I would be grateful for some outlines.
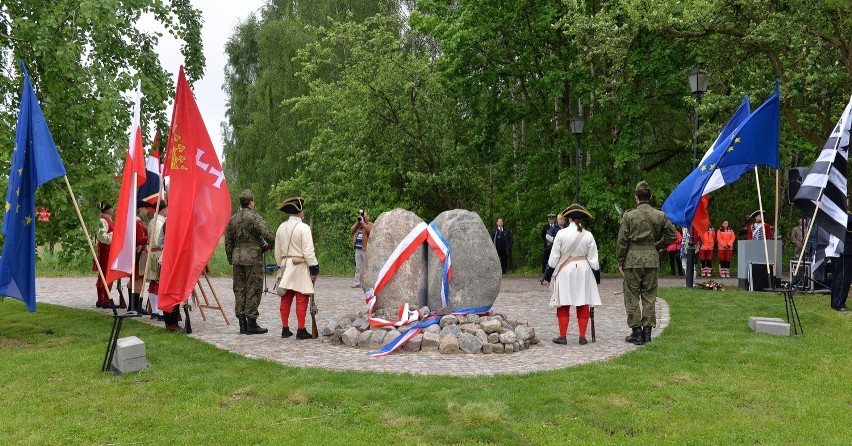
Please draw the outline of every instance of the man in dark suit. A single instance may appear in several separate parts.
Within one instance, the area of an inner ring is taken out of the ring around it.
[[[511,251],[513,241],[510,229],[504,227],[504,219],[498,219],[495,227],[492,233],[492,240],[494,244],[500,260],[502,274],[505,275],[507,270],[507,266],[508,256]]]

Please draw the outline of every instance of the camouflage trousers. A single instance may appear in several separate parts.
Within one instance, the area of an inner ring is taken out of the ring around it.
[[[244,316],[255,319],[259,316],[258,308],[260,304],[263,290],[263,279],[264,269],[263,265],[233,265],[233,290],[235,298],[235,313],[237,317]]]
[[[623,292],[628,326],[632,328],[642,326],[656,326],[655,303],[657,295],[657,268],[625,268]]]

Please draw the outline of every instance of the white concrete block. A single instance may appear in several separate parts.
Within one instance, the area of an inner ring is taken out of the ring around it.
[[[756,330],[756,325],[758,321],[777,322],[784,323],[785,321],[779,318],[763,317],[749,317],[749,326],[752,331]]]
[[[785,322],[765,321],[757,321],[756,326],[756,332],[776,335],[783,336],[790,336],[790,324]]]
[[[146,354],[144,342],[140,338],[133,336],[118,339],[113,357],[112,366],[121,373],[134,372],[138,371],[144,368],[150,367],[150,363],[146,360]]]

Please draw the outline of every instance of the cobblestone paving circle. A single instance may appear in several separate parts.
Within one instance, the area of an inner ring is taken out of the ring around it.
[[[280,337],[279,296],[265,293],[260,308],[259,325],[269,328],[269,333],[262,335],[240,335],[233,311],[234,301],[231,278],[211,278],[212,283],[231,325],[226,325],[222,315],[218,310],[204,309],[206,321],[202,320],[198,307],[191,313],[193,332],[190,336],[247,357],[273,360],[289,366],[381,372],[464,376],[514,374],[557,369],[610,359],[642,347],[623,342],[628,332],[620,278],[604,278],[600,286],[602,306],[595,309],[596,342],[582,346],[578,344],[576,316],[572,309],[568,335],[569,345],[558,345],[550,342],[557,334],[555,311],[548,306],[549,290],[536,279],[511,277],[502,279],[501,291],[492,310],[514,321],[529,322],[542,342],[526,350],[510,354],[463,354],[447,355],[436,352],[397,352],[385,358],[370,358],[364,350],[343,346],[335,346],[321,340],[297,340],[293,337],[285,339]],[[351,288],[352,278],[321,277],[316,284],[316,300],[319,311],[317,324],[321,329],[329,320],[365,310],[361,289]],[[39,302],[101,312],[106,316],[111,311],[95,309],[94,277],[76,278],[37,278],[37,296]],[[669,308],[665,300],[657,299],[658,326],[654,331],[654,337],[660,336],[669,322]],[[660,286],[683,286],[683,279],[668,278],[660,280]],[[162,322],[143,317],[138,319],[146,323],[162,326]],[[122,336],[132,335],[132,324],[125,324]],[[216,302],[204,283],[210,303]],[[291,327],[295,327],[295,313],[291,312]],[[108,336],[109,324],[104,324],[104,337]],[[591,324],[586,337],[591,341]],[[113,296],[117,302],[117,292],[113,289]],[[154,349],[157,345],[148,345],[147,349]]]

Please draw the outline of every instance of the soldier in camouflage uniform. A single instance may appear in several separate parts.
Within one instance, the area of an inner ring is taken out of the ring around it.
[[[655,303],[657,291],[657,271],[659,264],[658,252],[677,240],[674,227],[663,212],[650,206],[651,190],[647,182],[640,180],[635,190],[636,209],[626,212],[623,217],[617,240],[617,259],[620,271],[624,279],[623,291],[628,323],[633,332],[625,340],[638,346],[651,341],[651,328],[656,325],[655,310]]]
[[[274,237],[262,217],[253,210],[255,204],[253,196],[250,190],[246,189],[240,193],[239,199],[241,208],[236,214],[231,217],[225,231],[225,248],[228,262],[233,266],[233,289],[235,297],[235,312],[238,319],[241,334],[261,334],[269,332],[266,328],[258,326],[256,320],[259,314],[258,309],[262,294],[264,268],[263,261],[263,253],[269,249],[274,241]]]

